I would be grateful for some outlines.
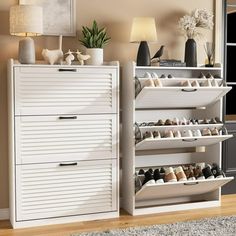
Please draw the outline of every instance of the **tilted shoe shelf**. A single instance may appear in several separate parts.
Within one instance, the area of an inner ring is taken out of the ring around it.
[[[151,79],[155,82],[156,78],[157,80],[158,78],[161,83],[161,87],[180,87],[185,88],[183,87],[198,88],[203,88],[208,86],[204,85],[206,86],[203,85],[207,80],[210,81],[211,86],[209,87],[215,88],[220,87],[224,87],[227,85],[223,82],[225,81],[221,78],[208,78],[210,79],[204,78],[166,78],[152,77],[148,78],[144,77],[136,77],[140,82],[143,88],[144,86],[145,88],[145,82]],[[183,86],[183,84],[182,83],[186,81],[189,81],[191,85],[191,86]],[[195,82],[193,81],[197,81],[199,85],[199,87],[193,86],[192,87],[192,82]],[[212,84],[213,82],[214,80],[216,83],[217,84]]]
[[[207,124],[189,125],[173,125],[151,126],[139,126],[140,131],[143,133],[145,133],[147,131],[152,131],[150,132],[157,131],[163,132],[166,131],[173,131],[180,130],[178,131],[189,130],[201,130],[205,128],[207,128],[211,129],[216,128],[220,130],[223,126],[222,122],[217,124]]]
[[[231,90],[231,87],[144,87],[141,91],[136,97],[135,106],[137,109],[148,108],[191,108],[206,107],[222,98],[225,94]]]
[[[219,135],[192,137],[168,138],[147,138],[135,144],[135,130],[136,124],[149,123],[152,121],[171,119],[178,117],[193,118],[199,120],[203,120],[210,117],[217,117],[222,120],[222,98],[231,88],[225,87],[221,79],[215,79],[221,87],[184,87],[179,83],[186,80],[192,81],[196,80],[200,82],[207,79],[197,79],[202,72],[205,75],[209,73],[214,77],[222,78],[223,73],[221,68],[194,67],[190,68],[180,67],[176,68],[172,67],[146,67],[136,66],[134,62],[130,62],[123,68],[122,85],[122,128],[123,132],[122,141],[122,194],[123,198],[122,207],[128,212],[133,215],[151,214],[156,213],[219,206],[221,203],[221,192],[220,187],[233,179],[228,177],[219,179],[190,181],[149,185],[144,185],[135,195],[135,181],[136,169],[141,168],[150,168],[158,166],[164,166],[183,165],[186,163],[197,163],[201,162],[210,163],[217,163],[221,168],[221,141],[229,138],[232,136],[220,133]],[[139,126],[141,133],[157,131],[163,132],[170,130],[201,130],[205,128],[218,128],[220,131],[224,124],[200,124],[196,125],[151,126]],[[160,77],[163,74],[170,75],[174,78],[160,79],[163,87],[144,87],[135,97],[135,86],[136,78],[141,78],[141,83],[151,78],[144,78],[146,72],[156,74]]]
[[[232,177],[226,177],[222,178],[209,179],[201,180],[194,180],[186,181],[170,182],[166,183],[150,184],[145,184],[135,195],[135,202],[147,200],[173,198],[189,196],[198,195],[208,193],[213,191],[217,189],[223,185],[229,182],[234,178]]]
[[[190,137],[170,138],[147,138],[143,140],[135,145],[135,149],[136,151],[147,150],[166,149],[173,148],[184,148],[195,147],[212,145],[220,142],[223,141],[232,137],[232,135],[216,135],[214,136],[210,136]]]

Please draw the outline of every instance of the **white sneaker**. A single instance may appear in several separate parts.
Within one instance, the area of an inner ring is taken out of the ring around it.
[[[144,77],[145,78],[152,78],[151,74],[149,72],[145,72]]]
[[[158,78],[158,75],[154,72],[152,72],[151,75],[152,78]]]

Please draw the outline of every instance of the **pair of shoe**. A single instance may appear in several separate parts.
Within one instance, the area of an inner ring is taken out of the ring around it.
[[[146,82],[143,83],[143,87],[162,87],[162,82],[159,80],[161,79],[155,78],[156,79],[150,78],[144,81]]]
[[[205,168],[202,169],[202,171],[205,177],[205,179],[223,178],[225,177],[225,175],[223,171],[222,171],[218,165],[219,164],[213,163],[211,167],[211,165],[206,165]]]
[[[219,130],[216,128],[211,129],[207,128],[205,128],[201,131],[203,137],[204,136],[212,136],[219,135]]]
[[[193,180],[197,179],[198,180],[205,179],[224,178],[225,176],[224,172],[221,170],[218,164],[214,163],[211,165],[207,164],[203,162],[204,163],[195,163],[194,165],[186,166],[183,167],[188,180]]]
[[[149,73],[150,72],[145,72],[144,77],[145,78],[149,78],[146,80],[145,81],[143,85],[143,87],[163,87],[162,84],[161,80],[159,79],[157,74],[155,72]]]
[[[142,169],[139,170],[138,175],[139,176],[142,183],[142,186],[145,185],[160,183],[164,183],[163,174],[163,170],[156,169],[153,171],[154,170],[150,168],[150,169],[146,171],[146,172]]]
[[[172,182],[183,181],[187,181],[187,178],[183,170],[182,166],[179,166],[174,169],[172,168],[174,167],[167,167],[165,170],[165,182]]]

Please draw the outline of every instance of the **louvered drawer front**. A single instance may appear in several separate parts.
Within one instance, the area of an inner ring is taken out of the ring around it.
[[[17,67],[14,72],[15,72],[15,115],[44,115],[90,113],[117,113],[117,88],[118,84],[117,77],[117,69],[104,69],[90,68],[89,71],[81,69],[75,72],[59,72],[58,69],[53,73],[42,67],[38,72],[34,71],[30,72],[30,68],[26,71]]]
[[[79,160],[108,159],[117,158],[118,154],[117,146],[118,144],[117,124],[116,115],[98,115],[48,116],[24,116],[15,118],[16,126],[16,163],[20,164],[64,161]]]
[[[99,161],[86,161],[71,163],[64,163],[60,167],[60,163],[23,165],[18,165],[16,168],[16,198],[17,204],[16,215],[17,221],[20,221],[45,218],[76,215],[94,213],[114,211],[117,210],[117,201],[116,197],[117,189],[117,174],[115,166],[117,165],[116,160],[103,160]],[[65,166],[65,164],[70,164],[72,165]]]

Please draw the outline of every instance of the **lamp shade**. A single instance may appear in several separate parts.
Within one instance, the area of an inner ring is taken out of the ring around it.
[[[137,17],[133,19],[133,20],[130,38],[130,42],[138,42],[145,41],[150,42],[157,41],[157,35],[155,23],[155,19],[151,17]]]
[[[10,8],[10,33],[11,35],[22,36],[37,36],[42,34],[43,32],[43,11],[42,7],[34,5],[15,5]]]

